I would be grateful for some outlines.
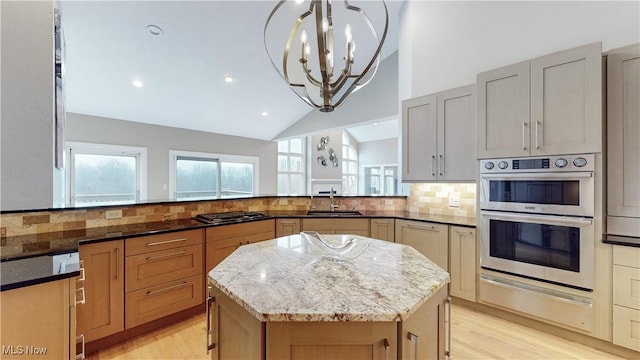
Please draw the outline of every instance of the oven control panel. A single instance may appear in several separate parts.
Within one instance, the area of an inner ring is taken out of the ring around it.
[[[492,159],[480,160],[480,170],[481,174],[498,173],[555,172],[588,171],[593,172],[595,167],[595,154],[580,154],[578,155],[569,155],[542,157],[511,158],[501,159]]]

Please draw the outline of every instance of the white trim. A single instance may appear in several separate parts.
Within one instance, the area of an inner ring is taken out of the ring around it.
[[[89,154],[134,155],[138,159],[137,164],[137,180],[136,189],[138,202],[147,200],[147,148],[143,147],[94,143],[67,141],[65,143],[65,157],[67,158],[69,166],[65,166],[65,175],[67,180],[65,187],[65,202],[67,206],[71,206],[71,199],[74,179],[71,175],[71,170],[74,166],[74,160],[71,154],[72,150],[76,149],[82,153]]]
[[[178,155],[179,156],[193,157],[200,158],[216,159],[220,162],[243,163],[249,163],[253,165],[253,194],[259,194],[259,157],[255,156],[251,156],[227,154],[223,154],[177,150],[169,150],[169,180],[168,195],[169,199],[176,199],[176,168],[175,168]],[[219,176],[221,175],[219,171]]]

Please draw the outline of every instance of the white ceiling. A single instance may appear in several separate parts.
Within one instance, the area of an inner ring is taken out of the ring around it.
[[[65,64],[66,110],[71,112],[118,119],[268,140],[275,136],[312,110],[291,91],[270,63],[264,49],[263,38],[264,23],[277,1],[65,1],[61,3],[62,21],[66,45]],[[387,1],[390,15],[390,29],[383,51],[383,58],[397,50],[397,19],[402,0]],[[151,24],[161,27],[164,32],[159,36],[152,36],[145,27]],[[134,79],[144,82],[142,89],[131,86]],[[235,77],[232,83],[225,83],[223,79],[229,75]],[[365,131],[361,130],[360,138],[369,141]],[[269,113],[265,118],[261,113],[265,111]]]

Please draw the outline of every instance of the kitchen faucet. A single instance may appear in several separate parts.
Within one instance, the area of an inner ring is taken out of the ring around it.
[[[333,212],[335,208],[336,210],[338,207],[338,205],[334,205],[334,202],[333,204],[335,190],[331,186],[330,193],[330,211]]]

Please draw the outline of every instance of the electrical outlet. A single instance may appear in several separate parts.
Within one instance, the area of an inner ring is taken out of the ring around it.
[[[118,210],[110,210],[106,211],[105,215],[106,219],[115,219],[122,218],[122,210],[120,209]]]
[[[279,199],[279,204],[280,206],[284,206],[288,205],[288,200],[286,199]]]
[[[384,205],[393,205],[393,200],[389,199],[385,199],[384,201]]]
[[[449,195],[448,202],[448,206],[451,207],[460,207],[460,197],[457,195]]]

